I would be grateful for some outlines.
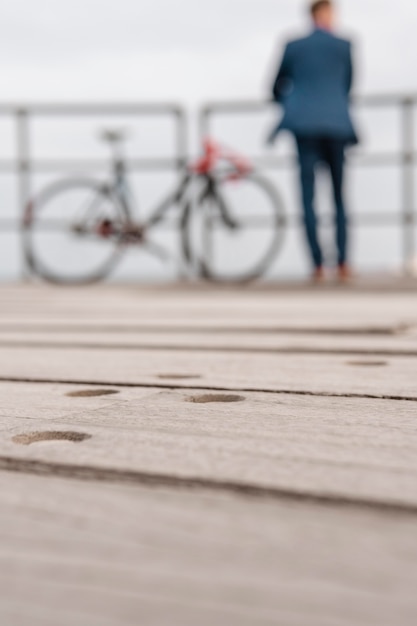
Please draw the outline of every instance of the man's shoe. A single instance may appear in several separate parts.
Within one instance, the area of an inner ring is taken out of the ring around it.
[[[347,283],[351,281],[353,279],[353,275],[352,271],[348,265],[346,264],[342,264],[338,266],[338,270],[337,274],[339,282],[343,283]]]
[[[325,275],[324,268],[320,266],[316,268],[315,269],[312,275],[312,282],[315,284],[323,284],[325,280]]]

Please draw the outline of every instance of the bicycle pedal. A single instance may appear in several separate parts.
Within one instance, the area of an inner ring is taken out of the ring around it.
[[[123,238],[132,243],[145,243],[145,229],[141,227],[134,225],[130,225],[123,229]]]

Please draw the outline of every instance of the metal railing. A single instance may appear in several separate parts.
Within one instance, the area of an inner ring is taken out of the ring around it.
[[[167,103],[129,104],[81,104],[36,104],[32,105],[0,104],[0,118],[14,120],[16,152],[12,158],[0,158],[0,173],[12,173],[16,175],[18,210],[16,217],[6,219],[0,213],[0,231],[19,230],[22,212],[32,194],[34,174],[38,173],[67,172],[76,167],[83,170],[100,170],[106,166],[108,160],[55,158],[40,158],[34,156],[34,143],[32,135],[33,120],[69,117],[126,116],[134,118],[152,117],[173,119],[174,156],[168,157],[163,156],[127,159],[130,169],[138,171],[173,171],[181,169],[188,160],[188,118],[186,112],[180,105]],[[403,95],[390,94],[355,97],[355,107],[374,110],[394,108],[401,113],[400,149],[396,151],[355,152],[351,159],[351,165],[362,167],[399,167],[401,172],[400,211],[353,214],[353,223],[359,226],[380,226],[399,223],[402,231],[402,251],[404,271],[409,269],[411,260],[416,258],[416,233],[417,219],[415,178],[417,159],[415,144],[415,117],[417,105],[417,94]],[[199,115],[200,137],[211,134],[214,119],[219,115],[234,116],[242,114],[263,114],[272,106],[270,102],[260,101],[230,101],[210,103],[201,108]],[[271,169],[294,168],[295,162],[292,157],[269,154],[251,158],[259,169]],[[24,266],[23,276],[28,272]],[[292,223],[300,224],[298,219]]]
[[[356,96],[353,105],[358,108],[378,109],[395,107],[401,114],[401,130],[400,147],[399,151],[375,152],[356,152],[350,159],[350,165],[365,167],[377,167],[398,166],[401,171],[401,185],[400,212],[374,212],[370,213],[362,212],[352,216],[351,222],[357,226],[370,225],[377,227],[397,223],[399,219],[402,232],[402,255],[404,272],[409,274],[411,263],[416,259],[416,246],[415,229],[417,222],[415,177],[415,167],[417,163],[417,152],[415,148],[415,118],[417,103],[417,94],[388,94],[384,95]],[[201,139],[212,134],[214,119],[219,116],[235,116],[243,114],[262,115],[275,104],[265,101],[227,101],[207,103],[200,111],[199,124],[199,132]],[[251,156],[251,160],[258,169],[274,169],[293,168],[296,163],[294,157],[269,154],[262,156]],[[299,224],[298,218],[293,224]]]
[[[33,191],[33,178],[36,173],[60,172],[66,174],[74,168],[84,170],[102,170],[108,163],[108,159],[99,160],[95,159],[41,158],[33,156],[32,122],[35,120],[67,117],[76,118],[94,118],[98,116],[140,118],[148,117],[169,118],[173,120],[174,144],[174,156],[169,158],[162,156],[143,158],[125,158],[131,171],[169,171],[183,168],[188,156],[188,126],[186,112],[180,105],[172,103],[93,104],[75,103],[71,104],[0,104],[0,119],[12,119],[15,129],[15,139],[16,151],[14,157],[0,160],[0,173],[15,173],[16,179],[18,204],[16,217],[6,218],[0,215],[0,232],[20,230],[24,210]],[[22,269],[23,276],[28,275],[25,265]]]

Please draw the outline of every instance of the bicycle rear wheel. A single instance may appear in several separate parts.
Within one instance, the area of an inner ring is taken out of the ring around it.
[[[33,271],[47,281],[62,284],[82,284],[94,282],[102,279],[109,273],[119,258],[123,245],[121,234],[123,225],[127,220],[124,208],[120,205],[110,190],[94,181],[80,180],[60,181],[49,186],[27,206],[24,224],[24,247],[27,263]]]
[[[194,208],[190,204],[185,208],[182,225],[182,242],[184,254],[187,260],[195,265],[198,272],[205,279],[218,282],[235,283],[252,281],[265,274],[279,252],[284,240],[286,222],[283,202],[277,190],[268,180],[253,173],[240,180],[207,178],[207,183],[199,194]]]

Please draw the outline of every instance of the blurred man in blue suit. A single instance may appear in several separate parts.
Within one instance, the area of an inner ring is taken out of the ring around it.
[[[331,0],[317,0],[310,7],[314,27],[313,32],[305,37],[288,43],[273,87],[273,97],[284,109],[283,119],[272,135],[272,141],[281,130],[287,130],[293,133],[297,143],[300,171],[305,227],[314,267],[314,280],[322,281],[324,260],[317,232],[317,222],[314,204],[315,172],[317,165],[325,164],[331,176],[335,206],[338,256],[338,275],[341,280],[347,280],[350,276],[347,253],[348,240],[346,215],[343,192],[345,149],[347,145],[357,143],[358,139],[349,113],[349,97],[353,76],[351,43],[334,35],[335,10]]]

